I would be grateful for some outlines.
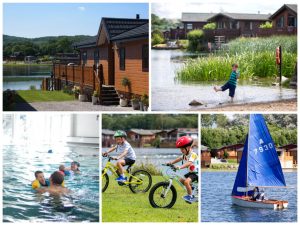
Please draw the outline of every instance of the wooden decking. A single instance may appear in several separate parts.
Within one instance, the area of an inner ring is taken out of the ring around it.
[[[71,65],[72,66],[57,64],[53,64],[53,75],[55,79],[59,79],[59,80],[67,85],[77,85],[81,87],[82,89],[86,89],[86,88],[94,90],[98,90],[100,91],[102,85],[101,78],[101,74],[103,77],[103,71],[101,66],[95,67],[97,66],[87,66],[81,65],[83,66]]]

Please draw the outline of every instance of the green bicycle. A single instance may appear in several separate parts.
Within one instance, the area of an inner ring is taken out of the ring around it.
[[[124,174],[128,179],[128,181],[120,182],[117,183],[121,186],[128,186],[130,190],[134,193],[143,193],[147,192],[150,188],[152,184],[152,178],[149,172],[148,172],[144,170],[138,170],[131,173],[131,169],[132,165],[131,165],[129,166],[128,166]],[[105,192],[108,187],[109,183],[109,178],[108,171],[109,171],[117,178],[119,175],[117,170],[118,170],[117,166],[114,165],[111,161],[116,159],[112,157],[108,156],[107,155],[108,160],[103,170],[102,171],[102,192]]]

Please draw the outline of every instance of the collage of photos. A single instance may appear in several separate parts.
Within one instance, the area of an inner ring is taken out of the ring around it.
[[[146,223],[186,223],[197,224],[222,223],[285,224],[298,222],[298,99],[297,76],[298,70],[297,1],[290,0],[261,1],[257,0],[237,2],[232,0],[196,1],[165,0],[127,1],[112,2],[100,0],[89,2],[66,1],[62,2],[52,1],[10,2],[6,0],[1,3],[2,40],[1,86],[0,141],[2,149],[0,176],[2,188],[0,222],[5,223],[75,223],[121,224]]]

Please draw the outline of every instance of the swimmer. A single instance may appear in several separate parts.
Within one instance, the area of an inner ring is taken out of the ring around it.
[[[65,166],[64,165],[60,165],[59,167],[59,171],[57,172],[59,172],[63,175],[65,176],[66,175],[65,172]]]
[[[80,165],[80,163],[76,161],[74,161],[71,163],[71,167],[66,169],[67,170],[71,171],[77,174],[80,174],[81,173],[79,169]]]
[[[42,187],[47,187],[49,186],[49,182],[47,181],[46,180],[42,171],[36,171],[35,174],[35,178],[36,178],[32,183],[32,188],[35,189]]]
[[[67,188],[62,186],[64,181],[64,177],[59,171],[55,171],[57,172],[52,173],[49,180],[50,180],[50,186],[42,189],[38,189],[36,190],[40,193],[44,193],[47,192],[53,195],[56,195],[67,194],[71,191]]]

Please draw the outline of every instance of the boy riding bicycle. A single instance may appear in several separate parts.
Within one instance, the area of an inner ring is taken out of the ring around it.
[[[185,185],[187,191],[187,195],[182,198],[186,201],[186,202],[191,203],[196,199],[192,194],[192,190],[191,183],[195,181],[198,181],[198,156],[192,149],[193,140],[192,138],[187,136],[184,136],[179,138],[176,142],[176,148],[180,148],[182,155],[176,159],[168,163],[169,164],[173,164],[177,163],[181,161],[183,165],[177,167],[178,170],[188,168],[189,172],[183,176],[186,178],[182,178],[181,177],[180,182]]]
[[[116,152],[120,151],[120,155],[114,158],[117,160],[116,166],[118,167],[118,172],[119,176],[116,180],[116,181],[121,182],[125,182],[127,179],[124,174],[124,170],[123,166],[129,165],[128,166],[135,164],[136,156],[135,152],[129,143],[125,139],[127,135],[124,131],[119,130],[115,132],[114,137],[116,141],[117,145],[111,148],[106,152],[105,152],[101,155],[106,156],[111,152],[116,151]]]

